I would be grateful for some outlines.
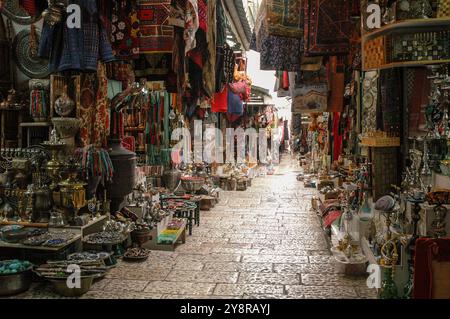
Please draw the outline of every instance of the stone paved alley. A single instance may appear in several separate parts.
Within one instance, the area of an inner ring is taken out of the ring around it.
[[[315,213],[310,210],[311,199],[315,191],[303,188],[303,183],[296,180],[297,169],[286,158],[275,175],[253,179],[253,186],[245,192],[222,192],[220,204],[210,211],[202,211],[201,224],[187,240],[186,244],[177,248],[176,252],[161,252],[153,251],[149,259],[141,264],[120,263],[117,267],[108,272],[106,278],[94,284],[93,289],[82,298],[287,298],[375,298],[375,292],[366,288],[366,279],[350,279],[336,272],[327,242]],[[61,298],[52,293],[50,285],[41,284],[45,286],[36,288],[17,298]]]

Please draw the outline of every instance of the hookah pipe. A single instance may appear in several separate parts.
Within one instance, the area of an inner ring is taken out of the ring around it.
[[[398,297],[398,291],[396,285],[394,281],[395,273],[395,266],[397,263],[399,257],[396,243],[396,239],[392,239],[392,233],[390,229],[391,224],[390,215],[392,211],[388,212],[385,212],[386,224],[387,229],[386,238],[385,242],[381,249],[382,258],[380,263],[385,269],[385,274],[383,279],[380,297],[382,299],[392,299]]]

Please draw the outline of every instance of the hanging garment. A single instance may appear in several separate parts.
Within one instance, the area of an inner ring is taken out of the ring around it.
[[[303,7],[304,5],[305,55],[336,55],[348,53],[349,49],[349,38],[352,25],[350,18],[350,9],[349,0],[304,0]]]
[[[239,95],[234,93],[230,90],[228,90],[228,113],[231,114],[235,115],[242,116],[244,111],[243,108],[243,103]]]
[[[345,81],[344,64],[338,64],[338,59],[336,56],[332,56],[329,61],[328,70],[328,81],[330,84],[330,93],[328,103],[328,112],[342,112],[344,107],[344,101]]]
[[[95,114],[95,109],[96,97],[95,90],[97,86],[97,81],[95,73],[89,73],[87,74],[82,74],[81,77],[80,100],[79,117],[81,121],[80,130],[79,136],[83,147],[93,144],[92,141],[92,136]]]
[[[185,54],[192,50],[196,47],[196,34],[200,24],[199,20],[198,9],[198,4],[197,0],[188,0],[187,3],[186,9],[184,37],[185,43]]]
[[[225,52],[226,34],[227,22],[222,1],[223,0],[216,0],[216,13],[215,17],[216,31],[216,53],[215,76],[215,89],[216,93],[221,92],[223,88],[223,83],[225,82],[223,68],[224,68]]]
[[[333,113],[333,161],[338,161],[339,158],[342,152],[343,137],[343,133],[340,128],[340,124],[341,116],[339,113]]]
[[[254,30],[254,35],[252,38],[252,49],[260,53],[260,70],[273,70],[296,71],[300,70],[301,55],[303,50],[303,38],[291,38],[287,37],[270,35],[267,18],[267,6],[264,1],[259,8]]]
[[[216,29],[217,29],[214,17],[216,16],[216,1],[208,1],[207,6],[208,11],[207,15],[208,19],[208,25],[206,33],[207,48],[206,48],[204,65],[202,70],[203,74],[203,86],[206,93],[208,97],[212,97],[216,90]]]
[[[107,138],[109,134],[110,127],[109,126],[110,121],[109,116],[108,91],[108,81],[106,73],[106,69],[105,64],[100,62],[97,69],[98,87],[96,96],[95,115],[93,119],[94,120],[93,131],[93,136],[92,140],[93,144],[105,146],[107,145]]]
[[[140,22],[140,35],[139,40],[140,46],[139,50],[141,54],[146,53],[171,53],[173,49],[174,33],[174,27],[169,24],[169,17],[171,0],[139,0],[138,14],[138,18]]]
[[[268,30],[270,35],[277,36],[299,38],[299,39],[303,37],[303,29],[302,0],[291,0],[287,1],[283,0],[265,0],[261,5],[267,6],[267,16]]]
[[[301,53],[303,49],[302,46],[302,40],[300,39],[275,36],[268,35],[267,29],[264,25],[260,30],[259,36],[261,40],[261,45],[259,50],[260,54],[260,66],[261,70],[277,70],[296,71],[300,70]]]
[[[138,17],[138,13],[137,0],[112,0],[111,17],[111,44],[116,58],[125,59],[135,58],[139,56],[139,27],[140,23]]]
[[[223,74],[224,72],[223,80],[225,84],[232,83],[234,79],[235,61],[235,55],[233,50],[228,44],[224,44],[224,53]]]
[[[84,0],[70,0],[68,4],[76,4],[80,6],[81,10],[83,23],[81,28],[68,28],[66,23],[62,23],[52,26],[46,23],[44,23],[39,49],[39,56],[43,58],[49,59],[49,69],[51,73],[69,70],[88,71],[96,71],[98,61],[109,62],[115,60],[105,29],[101,23],[96,1]],[[62,20],[65,21],[65,16]]]

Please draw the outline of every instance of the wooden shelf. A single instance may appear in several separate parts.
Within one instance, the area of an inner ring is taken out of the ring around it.
[[[447,30],[450,26],[450,19],[445,18],[433,19],[414,19],[401,21],[394,23],[386,25],[376,30],[366,34],[362,36],[362,41],[365,42],[380,36],[391,34],[407,33],[424,32],[424,31],[429,32],[437,30]]]
[[[8,248],[23,249],[28,250],[45,251],[56,252],[66,248],[70,245],[80,240],[81,240],[82,236],[80,235],[76,235],[69,241],[63,245],[61,246],[56,247],[38,246],[29,246],[17,243],[9,243],[2,241],[0,241],[0,248]]]
[[[52,126],[52,123],[48,122],[31,122],[27,123],[22,123],[21,122],[20,127],[48,127]]]
[[[441,60],[429,60],[417,61],[399,62],[395,62],[383,65],[377,68],[370,68],[363,70],[366,71],[372,71],[379,70],[396,68],[409,67],[421,67],[429,65],[440,64],[445,64],[450,63],[450,59],[445,59]]]

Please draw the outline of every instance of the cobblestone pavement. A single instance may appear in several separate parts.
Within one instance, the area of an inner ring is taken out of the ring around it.
[[[375,298],[374,292],[366,287],[366,278],[354,279],[338,274],[317,217],[310,209],[310,203],[314,190],[303,188],[303,183],[297,181],[295,168],[286,157],[274,176],[254,178],[252,187],[245,192],[222,192],[220,204],[212,210],[201,212],[201,226],[195,228],[192,236],[188,237],[186,244],[177,248],[175,252],[161,252],[153,251],[148,261],[140,264],[121,263],[107,274],[106,278],[94,284],[91,291],[82,298],[111,298],[115,299],[132,298],[230,298],[250,299],[261,298]],[[40,285],[18,298],[58,298],[48,285]]]

